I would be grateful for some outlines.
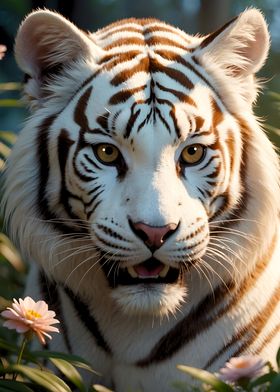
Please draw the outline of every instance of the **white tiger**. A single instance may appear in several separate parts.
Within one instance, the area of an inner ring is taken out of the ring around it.
[[[26,292],[33,297],[46,299],[61,321],[61,334],[52,340],[50,348],[84,356],[101,375],[92,380],[112,388],[116,391],[171,392],[173,382],[187,379],[175,366],[180,363],[216,371],[229,357],[254,352],[273,362],[280,340],[279,168],[276,154],[253,114],[252,107],[258,88],[254,75],[262,66],[268,54],[269,36],[261,11],[249,9],[214,33],[204,36],[191,36],[176,28],[154,19],[131,19],[119,21],[92,34],[84,33],[60,15],[46,10],[33,12],[23,22],[16,37],[15,54],[19,65],[26,74],[25,95],[31,106],[32,114],[21,133],[7,164],[4,203],[6,220],[12,237],[27,260],[33,260]]]

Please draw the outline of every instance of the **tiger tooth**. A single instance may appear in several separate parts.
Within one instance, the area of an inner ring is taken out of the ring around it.
[[[163,278],[166,277],[166,276],[168,272],[170,267],[167,265],[166,264],[159,274],[159,276]]]
[[[127,267],[128,272],[132,278],[137,278],[138,276],[138,275],[134,269],[134,267],[130,266],[131,267]]]

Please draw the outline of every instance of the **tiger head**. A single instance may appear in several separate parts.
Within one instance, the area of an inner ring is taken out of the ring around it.
[[[12,230],[23,252],[36,261],[55,279],[88,296],[93,292],[109,297],[127,314],[141,313],[163,315],[173,312],[186,300],[197,301],[201,291],[209,292],[219,284],[237,280],[257,262],[256,255],[262,253],[270,239],[257,241],[262,231],[258,225],[275,214],[277,164],[274,151],[253,116],[251,107],[256,95],[257,86],[254,77],[265,61],[269,45],[269,37],[265,21],[258,10],[249,9],[217,31],[204,37],[190,36],[178,29],[154,19],[132,19],[120,21],[92,34],[86,34],[58,14],[48,11],[37,11],[29,15],[21,25],[16,39],[15,52],[18,63],[27,75],[24,92],[33,113],[21,134],[8,164],[6,187],[6,212]],[[253,247],[248,237],[254,237],[257,243]],[[267,179],[268,170],[272,179]]]

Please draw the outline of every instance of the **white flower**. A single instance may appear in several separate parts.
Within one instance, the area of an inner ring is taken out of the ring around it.
[[[27,297],[24,299],[19,298],[18,302],[15,298],[13,301],[12,307],[9,307],[4,311],[0,314],[3,318],[7,319],[3,325],[9,329],[15,329],[18,333],[22,333],[24,334],[30,331],[35,332],[39,340],[42,344],[46,344],[45,336],[51,339],[52,337],[46,332],[59,332],[58,328],[51,326],[60,322],[54,318],[56,314],[52,311],[49,311],[47,303],[45,301],[41,301],[35,302],[31,297]]]
[[[252,379],[259,375],[266,363],[263,359],[258,356],[250,355],[243,355],[245,356],[235,357],[231,358],[219,372],[220,374],[220,378],[224,381],[230,382],[234,382],[244,378]]]

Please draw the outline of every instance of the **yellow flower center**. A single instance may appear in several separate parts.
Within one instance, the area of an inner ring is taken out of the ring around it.
[[[26,315],[27,319],[31,320],[32,319],[37,318],[41,318],[42,316],[42,315],[35,311],[31,309],[26,311]]]
[[[242,361],[241,363],[241,361],[235,365],[236,368],[240,368],[240,369],[249,367],[249,365],[248,361]]]

